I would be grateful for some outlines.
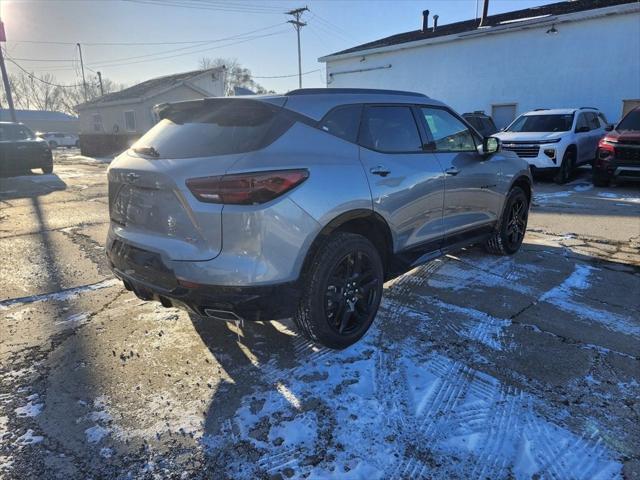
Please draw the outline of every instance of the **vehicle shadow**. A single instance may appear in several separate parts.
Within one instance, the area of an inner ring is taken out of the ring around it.
[[[231,381],[222,380],[209,404],[205,422],[205,435],[218,433],[226,419],[232,418],[241,404],[243,397],[251,392],[255,387],[269,380],[265,376],[265,371],[272,367],[283,368],[292,368],[295,364],[294,346],[292,340],[298,337],[279,330],[273,322],[252,322],[235,324],[205,317],[190,313],[189,316],[194,327],[203,342],[224,371],[231,377]]]
[[[5,200],[11,200],[23,198],[36,198],[47,195],[53,192],[66,190],[67,185],[59,176],[54,173],[50,174],[40,174],[29,172],[14,176],[0,176],[0,201]]]

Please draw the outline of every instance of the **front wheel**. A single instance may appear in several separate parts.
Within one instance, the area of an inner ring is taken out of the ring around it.
[[[566,183],[570,180],[572,173],[575,167],[576,156],[574,150],[567,150],[564,155],[560,166],[554,178],[555,183],[562,185]]]
[[[510,255],[515,253],[519,250],[524,238],[528,221],[529,203],[528,197],[520,187],[514,187],[508,194],[502,216],[499,222],[498,229],[490,239],[486,243],[484,248],[491,253],[501,255]]]
[[[311,340],[330,348],[343,349],[358,341],[368,330],[374,319],[380,303],[384,278],[382,262],[379,253],[369,240],[361,235],[339,232],[332,235],[318,250],[304,276],[302,295],[294,320],[301,334]]]

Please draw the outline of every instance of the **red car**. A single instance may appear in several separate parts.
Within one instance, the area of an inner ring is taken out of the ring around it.
[[[606,134],[599,142],[596,159],[593,165],[593,185],[598,186],[608,186],[613,179],[640,180],[640,107],[636,107],[625,116],[612,131]]]

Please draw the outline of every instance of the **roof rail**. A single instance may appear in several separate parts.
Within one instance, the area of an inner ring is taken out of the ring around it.
[[[289,91],[284,95],[289,96],[306,95],[329,94],[374,94],[389,95],[412,96],[416,96],[428,98],[425,94],[414,92],[394,90],[357,88],[305,88],[301,89],[297,89]]]
[[[548,108],[539,108],[537,109],[532,110],[534,111],[541,111],[548,110]]]
[[[579,108],[580,110],[587,109],[598,110],[597,108],[593,107],[581,107]]]

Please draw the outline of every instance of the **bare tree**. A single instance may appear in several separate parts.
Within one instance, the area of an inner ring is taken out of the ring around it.
[[[61,85],[51,73],[37,76],[23,72],[16,74],[11,74],[9,80],[12,88],[14,104],[17,109],[24,109],[60,111],[70,114],[75,114],[75,106],[85,101],[84,94],[84,89],[82,85]],[[88,77],[87,82],[87,100],[92,100],[101,96],[97,77]],[[103,77],[103,86],[105,94],[122,89],[123,86]],[[2,92],[0,99],[3,105],[7,105],[5,92]]]
[[[211,58],[205,57],[200,60],[199,65],[200,69],[206,69],[220,67],[225,67],[226,71],[226,76],[225,95],[234,95],[234,87],[241,87],[246,88],[258,94],[269,93],[265,88],[253,80],[251,71],[240,64],[237,59],[227,58]]]

